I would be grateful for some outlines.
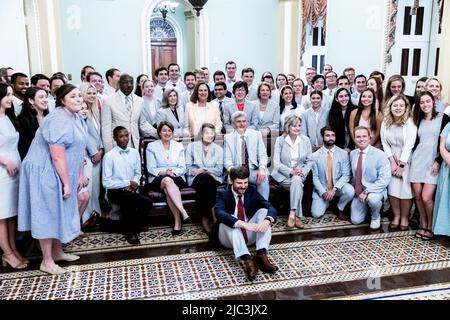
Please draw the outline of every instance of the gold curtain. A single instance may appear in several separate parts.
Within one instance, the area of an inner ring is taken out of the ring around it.
[[[327,5],[327,0],[302,0],[303,20],[303,26],[302,30],[303,30],[300,56],[304,56],[303,55],[305,49],[306,41],[306,27],[307,23],[311,23],[312,27],[316,27],[320,18],[322,18],[323,22],[323,32],[324,38],[326,35],[326,27]]]

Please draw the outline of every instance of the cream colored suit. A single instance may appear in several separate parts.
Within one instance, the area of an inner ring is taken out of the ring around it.
[[[185,117],[186,135],[188,135],[196,137],[199,133],[202,124],[198,123],[196,114],[196,110],[199,108],[197,103],[187,102],[185,109]],[[205,119],[204,123],[212,123],[215,127],[216,134],[220,134],[223,125],[221,119],[219,106],[217,102],[213,101],[206,103],[206,112]]]
[[[110,151],[115,145],[113,138],[113,129],[118,126],[122,126],[129,130],[130,135],[129,146],[138,149],[139,145],[140,136],[147,137],[157,137],[156,129],[148,123],[142,115],[143,99],[134,94],[131,94],[133,101],[130,114],[127,110],[125,103],[125,96],[120,90],[107,98],[106,99],[103,105],[101,115],[102,136],[105,152]]]

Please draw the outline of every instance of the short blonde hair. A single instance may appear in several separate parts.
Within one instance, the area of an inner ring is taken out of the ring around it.
[[[400,95],[396,95],[394,96],[388,101],[384,110],[384,122],[387,128],[395,124],[397,125],[404,126],[408,120],[411,116],[411,107],[408,100],[405,95],[401,94]],[[404,101],[405,105],[405,112],[402,117],[398,120],[395,120],[393,115],[391,111],[392,105],[396,102],[401,100]]]
[[[300,117],[296,115],[289,115],[285,120],[285,122],[283,128],[284,134],[289,134],[289,128],[294,125],[298,121],[301,125],[302,121],[301,117]]]

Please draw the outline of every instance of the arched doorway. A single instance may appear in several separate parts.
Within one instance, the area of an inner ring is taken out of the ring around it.
[[[151,20],[150,25],[151,45],[152,75],[156,69],[163,66],[166,67],[171,63],[177,63],[177,40],[173,26],[169,22],[162,19],[157,18]]]

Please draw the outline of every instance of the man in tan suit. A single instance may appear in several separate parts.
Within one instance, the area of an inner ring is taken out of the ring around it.
[[[130,136],[128,147],[139,148],[139,141],[140,137],[157,137],[156,129],[147,122],[143,116],[141,116],[143,105],[143,99],[132,93],[134,86],[134,78],[127,74],[123,74],[120,78],[119,83],[119,90],[115,93],[106,99],[102,108],[101,118],[102,126],[102,138],[106,153],[115,146],[113,139],[113,129],[118,126],[122,126],[129,130]]]

